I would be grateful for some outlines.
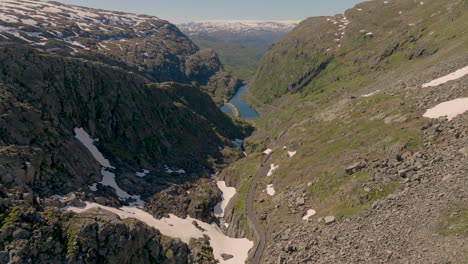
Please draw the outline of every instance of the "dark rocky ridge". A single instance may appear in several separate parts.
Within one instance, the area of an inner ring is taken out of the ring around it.
[[[210,50],[201,50],[173,24],[153,16],[148,16],[122,13],[89,8],[71,6],[53,2],[44,2],[32,0],[21,0],[17,1],[5,1],[0,12],[15,19],[8,19],[0,20],[0,40],[26,44],[63,56],[79,57],[120,67],[137,73],[154,82],[165,82],[170,81],[190,84],[194,84],[210,94],[216,102],[220,104],[234,94],[240,83],[237,78],[225,71],[216,54]]]
[[[3,259],[15,263],[25,263],[29,260],[84,263],[94,261],[118,259],[123,263],[182,263],[213,259],[206,241],[192,241],[190,247],[175,240],[164,238],[155,230],[137,221],[121,221],[108,212],[92,213],[93,217],[72,214],[57,210],[65,205],[50,197],[55,194],[65,194],[78,191],[83,193],[69,194],[68,205],[80,206],[83,200],[95,201],[106,205],[120,206],[124,203],[118,200],[114,189],[98,184],[98,191],[91,193],[88,186],[101,180],[101,166],[83,145],[74,137],[73,128],[82,127],[94,138],[99,138],[97,145],[114,166],[118,185],[131,194],[140,194],[144,200],[173,184],[181,184],[209,176],[211,171],[218,170],[243,154],[230,141],[235,138],[243,138],[250,128],[244,124],[242,128],[220,111],[209,96],[193,86],[175,83],[152,84],[139,75],[100,63],[54,55],[24,46],[3,43],[0,48],[0,110],[0,181],[1,185],[0,244]],[[220,198],[218,190],[215,195],[196,203],[200,217],[213,218],[209,213]],[[186,169],[187,175],[174,175],[166,172],[164,165]],[[143,179],[134,175],[144,167],[152,172]],[[49,243],[38,245],[38,241],[56,241]],[[117,232],[124,235],[116,239],[113,234]],[[97,231],[103,237],[95,237]]]

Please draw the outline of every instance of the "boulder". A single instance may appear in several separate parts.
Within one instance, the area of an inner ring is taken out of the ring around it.
[[[324,222],[327,226],[328,225],[335,222],[335,220],[336,220],[334,216],[327,216],[324,218]]]
[[[296,200],[296,205],[301,206],[303,206],[305,203],[305,198],[303,197],[298,197]]]
[[[346,174],[351,175],[365,168],[365,166],[364,164],[360,162],[357,162],[349,166],[345,169]]]

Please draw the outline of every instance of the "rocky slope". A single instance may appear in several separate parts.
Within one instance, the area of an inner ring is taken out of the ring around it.
[[[175,83],[152,83],[137,74],[101,63],[56,55],[16,44],[4,43],[0,48],[1,67],[0,82],[0,179],[1,183],[0,246],[2,260],[13,263],[42,262],[76,262],[81,263],[119,260],[119,263],[185,263],[208,262],[214,259],[209,242],[203,239],[190,241],[190,248],[185,244],[171,238],[166,238],[157,231],[138,221],[119,219],[108,211],[93,212],[77,215],[58,209],[66,206],[83,206],[84,200],[117,207],[134,201],[122,198],[118,188],[101,179],[112,172],[116,186],[133,197],[137,195],[151,207],[156,207],[157,198],[148,199],[153,195],[175,184],[189,184],[203,177],[209,178],[210,174],[243,155],[232,143],[233,138],[243,138],[249,126],[240,127],[220,111],[210,97],[193,86]],[[186,211],[196,208],[201,219],[214,219],[212,206],[222,199],[218,190],[201,200],[192,197],[193,202]],[[110,161],[107,172],[101,168],[102,163],[76,137],[76,128],[82,128],[99,141],[94,142]],[[212,179],[204,181],[200,188],[210,186]]]
[[[0,17],[0,41],[13,42],[27,44],[46,51],[66,56],[79,57],[121,67],[137,73],[154,82],[161,82],[172,81],[197,85],[203,90],[209,92],[218,103],[233,95],[239,84],[237,79],[225,71],[216,54],[211,51],[201,50],[176,27],[170,23],[153,16],[131,14],[66,5],[55,2],[44,2],[33,0],[24,0],[14,1],[6,0],[1,2]],[[229,85],[223,86],[216,84],[221,83]]]
[[[468,166],[465,147],[467,138],[467,112],[457,111],[455,104],[448,109],[459,114],[433,119],[426,111],[442,103],[468,97],[467,75],[458,74],[459,78],[433,86],[425,85],[433,80],[466,68],[468,61],[466,28],[468,8],[465,0],[425,1],[397,0],[364,2],[338,16],[310,18],[303,22],[266,54],[251,87],[250,103],[257,107],[263,118],[255,121],[256,131],[245,143],[247,157],[229,166],[221,175],[228,183],[239,187],[239,192],[228,209],[228,219],[236,219],[238,228],[250,230],[246,215],[246,198],[249,185],[262,166],[270,167],[269,175],[260,178],[255,191],[254,209],[267,234],[266,247],[261,263],[466,263],[467,192]],[[269,158],[263,153],[267,149],[272,149]]]
[[[244,80],[248,79],[254,75],[260,60],[263,55],[268,49],[270,45],[278,41],[294,28],[300,21],[259,21],[215,20],[213,21],[205,21],[185,23],[178,25],[182,32],[186,34],[201,47],[212,48],[220,55],[221,60],[226,67],[228,69]]]

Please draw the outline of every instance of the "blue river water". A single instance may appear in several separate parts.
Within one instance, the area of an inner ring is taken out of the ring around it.
[[[240,116],[244,119],[248,119],[257,118],[260,116],[259,115],[255,110],[248,106],[246,102],[241,99],[241,96],[247,92],[249,88],[249,85],[245,85],[241,87],[240,87],[237,92],[234,96],[229,102],[235,106],[236,106],[240,113]],[[228,107],[224,105],[220,109],[224,112],[229,114],[233,114],[232,110]]]

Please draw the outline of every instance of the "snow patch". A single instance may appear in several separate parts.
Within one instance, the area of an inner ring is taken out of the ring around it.
[[[267,194],[271,196],[273,196],[274,195],[276,191],[275,192],[274,185],[272,184],[268,184],[266,190]]]
[[[369,97],[374,95],[380,92],[380,90],[378,90],[373,92],[372,92],[368,94],[363,95],[360,97]]]
[[[90,151],[93,156],[103,167],[107,168],[111,168],[115,169],[115,167],[111,166],[109,160],[107,160],[97,148],[94,144],[95,140],[96,142],[97,140],[92,139],[86,131],[82,128],[75,128],[74,130],[76,138]]]
[[[92,139],[86,131],[82,128],[75,128],[74,131],[76,135],[75,136],[91,153],[93,156],[103,167],[101,170],[101,175],[104,177],[100,183],[105,186],[109,186],[115,189],[118,196],[121,200],[133,199],[137,201],[131,202],[130,205],[139,206],[143,206],[144,202],[139,195],[131,195],[126,192],[119,187],[115,180],[115,174],[107,169],[115,169],[115,167],[111,166],[110,163],[94,145],[97,140]],[[91,190],[95,189],[96,185],[92,184],[90,188]]]
[[[272,149],[266,149],[263,153],[267,155],[268,155],[273,152]]]
[[[274,170],[278,169],[279,167],[279,165],[275,166],[276,165],[272,164],[270,165],[270,169],[268,173],[267,172],[267,176],[271,176],[273,174]]]
[[[294,156],[295,154],[296,156],[297,151],[288,151],[288,155],[290,158]]]
[[[236,193],[236,189],[233,187],[228,187],[225,182],[226,181],[217,181],[217,185],[218,187],[222,192],[222,201],[220,202],[215,206],[214,211],[215,216],[220,217],[224,217],[224,212],[229,202],[233,197]]]
[[[307,215],[303,216],[302,220],[308,221],[308,219],[312,216],[316,214],[316,211],[312,209],[309,209],[306,214]]]
[[[136,172],[135,175],[139,177],[145,177],[150,171],[145,169],[141,172]]]
[[[447,116],[448,120],[451,120],[458,115],[462,114],[468,111],[468,97],[464,98],[460,98],[453,100],[441,103],[432,108],[427,110],[423,116],[429,118],[437,118],[445,116]]]
[[[95,183],[93,184],[88,186],[90,190],[94,192],[97,191],[97,183]]]
[[[458,79],[463,77],[468,74],[468,66],[465,67],[460,69],[445,76],[444,76],[422,85],[423,88],[429,87],[433,87],[441,85],[450,81]]]
[[[86,202],[86,207],[81,208],[73,207],[66,207],[65,209],[76,213],[80,213],[93,208],[99,208],[117,214],[121,219],[133,218],[137,219],[159,230],[163,235],[179,239],[185,243],[189,243],[190,239],[194,239],[203,238],[203,235],[207,235],[210,239],[210,245],[213,249],[214,257],[222,264],[234,264],[245,263],[248,257],[249,250],[253,247],[254,243],[246,238],[233,238],[226,236],[216,224],[208,224],[190,217],[183,219],[170,214],[169,218],[155,219],[153,216],[139,208],[126,206],[119,208],[115,208],[101,205],[96,203]],[[234,258],[227,260],[223,260],[221,254],[231,254]],[[204,231],[200,230],[191,223],[195,221]]]
[[[165,166],[165,170],[166,172],[172,174],[170,173],[184,174],[187,172],[183,169],[175,170],[175,171],[170,168],[166,165]]]

